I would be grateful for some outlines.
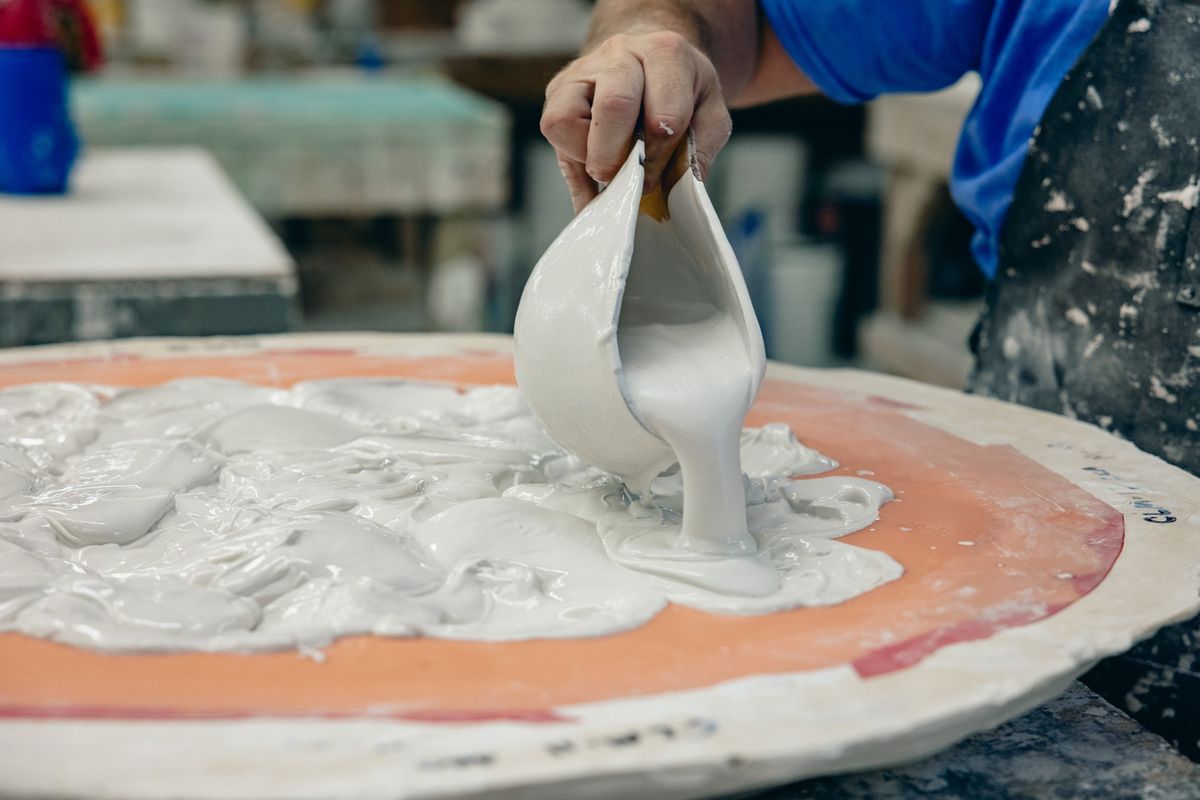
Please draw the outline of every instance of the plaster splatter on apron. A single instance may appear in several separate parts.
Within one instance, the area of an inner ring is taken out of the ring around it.
[[[1099,425],[1188,470],[1200,473],[1200,228],[1196,210],[1200,194],[1200,10],[1195,2],[1123,2],[1050,102],[1029,152],[1000,241],[1000,265],[976,339],[977,367],[970,384],[974,391],[1079,418]]]

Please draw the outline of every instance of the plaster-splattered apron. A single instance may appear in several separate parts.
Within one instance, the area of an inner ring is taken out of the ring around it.
[[[1050,102],[1029,151],[1001,237],[999,269],[976,340],[977,366],[969,384],[972,391],[1084,419],[1113,431],[1193,473],[1200,473],[1200,205],[1200,2],[1183,0],[1124,0]]]
[[[978,360],[968,390],[1076,417],[1097,424],[1194,473],[1200,474],[1200,0],[1124,0],[1059,88],[1036,131],[1001,238],[999,270],[973,343]],[[1128,655],[1104,662],[1092,675],[1092,687],[1174,741],[1194,759],[1200,756],[1200,619],[1167,630]]]

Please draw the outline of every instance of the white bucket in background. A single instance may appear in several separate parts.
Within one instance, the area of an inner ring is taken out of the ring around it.
[[[182,21],[190,12],[192,4],[189,0],[129,0],[127,7],[127,25],[129,37],[134,47],[140,51],[158,53],[172,53],[177,44]]]
[[[180,55],[179,62],[188,73],[213,78],[230,78],[243,74],[247,42],[246,20],[241,6],[237,4],[223,4],[201,3],[194,6],[187,20],[187,34],[180,39],[177,45]]]
[[[767,316],[770,322],[771,359],[809,367],[826,367],[837,363],[833,350],[833,326],[835,309],[842,283],[843,254],[837,245],[792,239],[774,245],[774,265],[770,272],[770,301],[772,306]]]
[[[488,288],[488,269],[479,256],[465,253],[437,263],[433,268],[429,280],[426,299],[429,323],[432,330],[450,332],[473,332],[485,330],[485,316]]]
[[[129,6],[130,41],[137,52],[169,58],[184,74],[225,78],[237,76],[243,73],[247,39],[245,12],[241,4],[202,2],[198,0],[132,0]]]

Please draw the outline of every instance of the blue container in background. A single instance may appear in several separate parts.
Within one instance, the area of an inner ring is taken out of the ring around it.
[[[0,192],[19,194],[64,193],[67,188],[69,175],[78,151],[78,141],[70,119],[67,99],[69,75],[64,57],[56,47],[0,46]]]

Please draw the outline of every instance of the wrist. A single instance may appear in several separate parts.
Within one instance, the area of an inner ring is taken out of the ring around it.
[[[711,58],[712,35],[706,20],[700,14],[677,2],[665,3],[650,9],[645,8],[642,1],[632,5],[644,6],[635,10],[626,0],[606,3],[602,1],[595,12],[582,52],[589,53],[612,36],[621,35],[634,36],[665,32],[677,33]]]

